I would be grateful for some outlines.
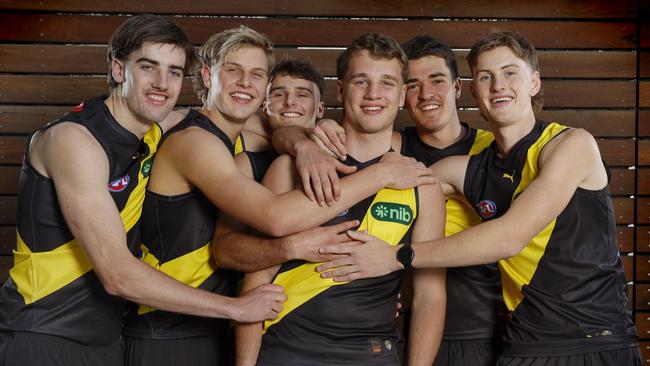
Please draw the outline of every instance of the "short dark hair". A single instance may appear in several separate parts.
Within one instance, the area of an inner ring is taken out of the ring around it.
[[[323,100],[325,88],[326,86],[324,78],[311,62],[288,58],[283,58],[272,70],[269,77],[269,85],[272,83],[276,76],[281,75],[287,75],[296,78],[307,80],[315,83],[319,90],[320,94],[320,100]]]
[[[450,71],[452,79],[455,80],[459,77],[457,62],[452,49],[447,44],[436,38],[428,36],[416,36],[402,45],[404,52],[409,60],[416,60],[428,56],[434,56],[442,58]]]
[[[389,36],[375,33],[369,33],[359,37],[352,42],[349,47],[342,52],[337,59],[337,77],[341,81],[346,75],[350,58],[360,52],[366,50],[374,58],[389,60],[397,59],[401,67],[401,73],[403,81],[406,80],[408,72],[408,61],[399,43]]]
[[[186,58],[184,70],[187,73],[192,70],[197,59],[193,46],[186,35],[181,28],[171,21],[160,16],[148,14],[142,14],[130,18],[120,25],[112,35],[108,45],[107,59],[109,67],[108,76],[108,82],[111,89],[115,88],[118,84],[113,78],[111,70],[111,64],[114,59],[125,61],[131,53],[141,48],[145,42],[169,44],[181,47],[185,52]]]
[[[540,68],[537,54],[535,48],[529,40],[522,35],[516,32],[500,32],[496,31],[490,33],[485,37],[475,43],[468,54],[467,59],[470,69],[473,75],[478,61],[479,55],[483,53],[494,49],[498,47],[508,47],[517,57],[521,59],[534,71],[540,72]],[[541,86],[539,91],[535,96],[531,97],[532,106],[535,113],[540,112],[543,107],[543,90]]]

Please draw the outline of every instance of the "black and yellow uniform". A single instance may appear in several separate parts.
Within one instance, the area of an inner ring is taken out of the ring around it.
[[[504,359],[511,357],[556,357],[629,348],[629,355],[634,353],[633,346],[638,346],[636,330],[627,306],[625,279],[617,246],[615,220],[610,196],[606,187],[600,190],[577,189],[564,210],[517,255],[499,262],[502,278],[503,295],[510,314],[505,336]],[[500,217],[507,211],[511,203],[539,174],[538,158],[544,146],[568,127],[557,124],[538,121],[531,132],[516,144],[505,158],[499,158],[496,143],[469,159],[464,185],[464,194],[484,221]]]
[[[278,156],[277,152],[272,150],[268,151],[263,151],[255,152],[245,151],[250,163],[252,172],[253,172],[253,177],[256,182],[261,182],[268,169],[273,162]]]
[[[258,362],[259,366],[281,365],[399,365],[396,343],[400,337],[396,329],[394,318],[398,291],[401,285],[402,270],[381,277],[344,283],[335,282],[331,279],[323,279],[315,269],[318,264],[301,261],[291,261],[282,265],[273,282],[284,287],[288,298],[277,320],[265,322],[265,330]],[[398,190],[385,189],[358,203],[324,225],[332,225],[354,219],[362,221],[358,230],[364,230],[394,245],[410,241],[411,231],[418,213],[417,189]],[[377,162],[379,158],[361,164],[349,156],[345,164],[357,166],[359,170]]]
[[[109,295],[104,289],[89,260],[67,226],[59,205],[53,181],[37,172],[31,164],[27,147],[21,172],[17,213],[17,248],[14,252],[14,266],[9,272],[10,277],[0,291],[0,328],[5,332],[27,332],[62,337],[83,345],[102,345],[119,344],[125,301],[121,298]],[[109,161],[110,172],[107,187],[121,216],[127,235],[129,248],[134,252],[139,240],[138,231],[143,199],[152,161],[162,134],[160,127],[155,123],[142,140],[121,126],[113,117],[100,96],[89,100],[74,109],[63,117],[42,128],[46,129],[66,121],[82,125],[89,131],[103,148]],[[73,364],[73,360],[67,360],[67,364]]]
[[[245,141],[243,133],[240,133],[235,141],[234,146],[234,153],[235,155],[245,151],[247,151],[246,148]]]
[[[446,280],[447,301],[444,331],[440,350],[433,365],[470,365],[474,366],[493,365],[498,355],[506,312],[501,293],[501,279],[497,264],[491,264],[447,269]],[[493,133],[487,131],[471,128],[463,122],[462,127],[468,132],[460,140],[442,150],[426,144],[419,137],[415,127],[409,127],[401,131],[402,145],[401,154],[415,159],[429,166],[446,157],[458,155],[476,155],[491,144],[494,139]],[[446,237],[482,222],[480,218],[471,208],[453,198],[446,201]]]
[[[217,268],[211,256],[211,244],[219,210],[195,187],[190,192],[173,196],[164,196],[147,190],[142,213],[142,259],[151,266],[185,284],[223,295],[235,296],[238,273]],[[158,310],[144,305],[138,305],[130,308],[125,320],[123,332],[127,345],[127,360],[135,361],[140,357],[142,363],[152,364],[151,355],[146,353],[134,354],[129,351],[137,340],[153,340],[150,345],[167,345],[153,350],[151,354],[160,355],[162,351],[170,352],[170,356],[163,359],[164,364],[186,364],[196,365],[218,361],[221,352],[218,346],[205,350],[205,354],[195,353],[196,360],[188,359],[179,360],[180,352],[175,352],[164,342],[155,342],[156,340],[185,339],[199,337],[214,337],[223,339],[228,327],[228,319],[212,319]],[[175,132],[191,127],[203,128],[217,138],[234,154],[232,143],[226,135],[204,115],[192,109],[182,121],[165,135],[163,141]],[[143,349],[142,342],[138,342],[138,349]]]

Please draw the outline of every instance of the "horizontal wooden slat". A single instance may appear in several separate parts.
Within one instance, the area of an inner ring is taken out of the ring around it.
[[[639,84],[639,107],[642,108],[650,108],[650,81],[640,81]]]
[[[214,33],[243,24],[265,33],[278,45],[295,46],[345,46],[361,34],[372,32],[381,32],[394,37],[401,43],[416,34],[428,34],[437,36],[453,47],[470,48],[476,40],[480,39],[493,29],[517,31],[527,37],[538,48],[609,49],[635,47],[636,24],[632,22],[587,22],[565,21],[550,22],[528,21],[450,21],[411,20],[407,22],[400,20],[355,20],[333,19],[249,18],[173,17],[174,21],[185,30],[194,44],[202,43]],[[6,14],[0,14],[1,33],[0,41],[74,43],[106,43],[114,29],[127,18],[122,16],[100,16],[33,14]]]
[[[650,198],[644,197],[637,197],[637,224],[650,224]]]
[[[16,221],[16,213],[17,197],[13,196],[0,196],[0,225],[15,225]]]
[[[462,2],[451,0],[436,1],[428,0],[389,2],[369,0],[352,1],[340,0],[331,0],[324,3],[318,0],[293,1],[289,0],[232,2],[215,2],[210,0],[194,1],[181,3],[170,0],[163,0],[154,2],[121,0],[108,2],[89,2],[80,0],[60,2],[13,1],[2,0],[0,4],[0,9],[13,10],[80,12],[135,13],[143,12],[165,14],[260,15],[298,16],[322,16],[411,17],[446,17],[535,18],[627,18],[636,16],[636,4],[635,0],[614,1],[600,0],[585,2],[554,0],[541,2],[535,1],[519,1],[515,7],[510,1],[505,0],[485,2]]]
[[[632,195],[634,192],[634,186],[635,170],[628,169],[624,168],[612,168],[611,171],[611,180],[609,190],[612,195]]]
[[[650,78],[650,51],[641,51],[639,57],[640,55],[639,66],[639,77],[644,78]]]
[[[639,136],[642,137],[650,137],[650,110],[639,110],[638,113],[638,122]]]
[[[0,166],[0,194],[16,194],[18,189],[18,179],[19,175],[20,167],[14,166]]]
[[[99,74],[107,71],[106,45],[61,45],[27,44],[2,44],[0,48],[0,72],[33,73],[49,73]],[[636,52],[618,51],[605,52],[597,51],[539,51],[539,58],[543,77],[598,78],[634,78],[636,74]],[[315,67],[325,76],[336,76],[336,59],[342,51],[334,49],[312,49],[276,48],[274,52],[277,60],[287,56],[294,58],[311,60]],[[466,60],[467,51],[458,51],[457,60],[461,77],[471,77]]]
[[[640,347],[642,358],[643,365],[646,366],[650,365],[650,342],[640,342]]]
[[[637,170],[637,193],[641,195],[650,195],[650,169],[646,168],[642,168]]]
[[[24,75],[0,75],[0,103],[53,104],[75,104],[91,95],[107,93],[108,89],[105,76],[46,76]],[[597,80],[543,80],[545,106],[555,108],[621,108],[634,107],[635,101],[635,85],[633,81]],[[183,88],[178,103],[183,105],[198,104],[198,100],[194,94],[190,80],[186,79],[183,84]],[[336,99],[336,80],[327,80],[327,88],[325,92],[325,103],[329,106],[336,106],[340,105]],[[464,83],[463,92],[457,104],[461,107],[471,107],[475,106],[469,87],[469,83]]]
[[[634,287],[636,287],[636,308],[643,310],[650,310],[650,285],[644,284],[638,284]]]
[[[629,227],[622,225],[617,225],[616,232],[617,244],[621,253],[626,253],[634,251],[634,227]]]
[[[623,269],[625,274],[625,278],[629,283],[629,281],[633,281],[634,271],[633,265],[634,261],[634,257],[632,256],[620,256],[623,267]]]
[[[639,337],[642,338],[650,338],[650,313],[637,313],[635,317],[635,321]]]
[[[18,164],[22,163],[23,154],[27,138],[23,137],[13,136],[4,136],[0,135],[0,164]]]
[[[20,133],[25,134],[30,133],[47,123],[63,115],[71,109],[74,105],[60,107],[44,106],[27,106],[5,105],[0,105],[0,133]]]
[[[16,228],[13,226],[0,226],[0,255],[11,255],[13,250],[16,246]]]
[[[641,252],[650,252],[650,226],[642,225],[638,225],[636,231],[636,251]]]
[[[630,166],[635,165],[635,140],[622,140],[618,139],[614,140],[607,140],[599,139],[597,141],[602,157],[609,166]]]
[[[645,166],[650,165],[650,140],[639,140],[638,143],[638,165]]]

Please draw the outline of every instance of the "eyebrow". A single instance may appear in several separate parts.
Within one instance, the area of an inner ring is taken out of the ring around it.
[[[501,67],[499,68],[502,69],[503,69],[511,67],[519,68],[519,65],[515,64],[507,64],[509,65],[505,65]],[[480,69],[482,70],[477,70],[477,73],[482,72],[486,72],[490,73],[490,70],[486,69]]]
[[[141,57],[135,61],[137,63],[142,62],[146,62],[157,66],[161,66],[159,62],[145,57]],[[185,68],[182,66],[172,64],[172,65],[168,66],[172,69],[176,69],[179,70],[184,71]]]
[[[238,63],[234,62],[225,62],[221,65],[223,66],[228,65],[232,65],[243,69],[244,67],[244,66]],[[256,71],[263,71],[264,73],[268,73],[268,71],[266,69],[258,67],[256,67],[251,70]]]
[[[447,77],[447,75],[441,72],[436,72],[431,74],[426,78],[431,79],[433,79],[439,77]],[[417,78],[410,78],[412,79],[407,79],[406,82],[407,84],[419,81],[419,79]]]

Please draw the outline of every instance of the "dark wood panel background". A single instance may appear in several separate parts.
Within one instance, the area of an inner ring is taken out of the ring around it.
[[[538,117],[586,129],[596,137],[604,159],[612,168],[611,192],[618,224],[617,237],[630,287],[630,304],[641,321],[644,358],[650,357],[650,316],[650,150],[650,24],[650,5],[642,0],[575,0],[522,1],[502,0],[485,1],[467,0],[343,1],[292,0],[232,2],[162,0],[157,2],[120,0],[92,2],[76,0],[38,2],[0,0],[0,278],[4,278],[11,263],[10,253],[15,245],[15,217],[18,174],[27,135],[46,122],[57,117],[87,97],[106,92],[106,43],[114,29],[130,15],[146,12],[169,16],[184,29],[197,46],[213,33],[241,24],[246,24],[269,35],[276,45],[275,58],[287,56],[311,60],[328,79],[325,97],[328,117],[340,120],[342,113],[335,94],[335,58],[353,38],[365,32],[384,32],[402,42],[418,34],[433,35],[447,42],[456,50],[464,89],[459,102],[461,119],[476,127],[489,128],[477,112],[469,90],[470,76],[466,61],[467,50],[478,39],[493,29],[519,31],[538,47],[543,80],[545,108]],[[179,105],[196,106],[198,102],[186,80]],[[397,128],[412,124],[406,111],[400,111],[396,123]]]

